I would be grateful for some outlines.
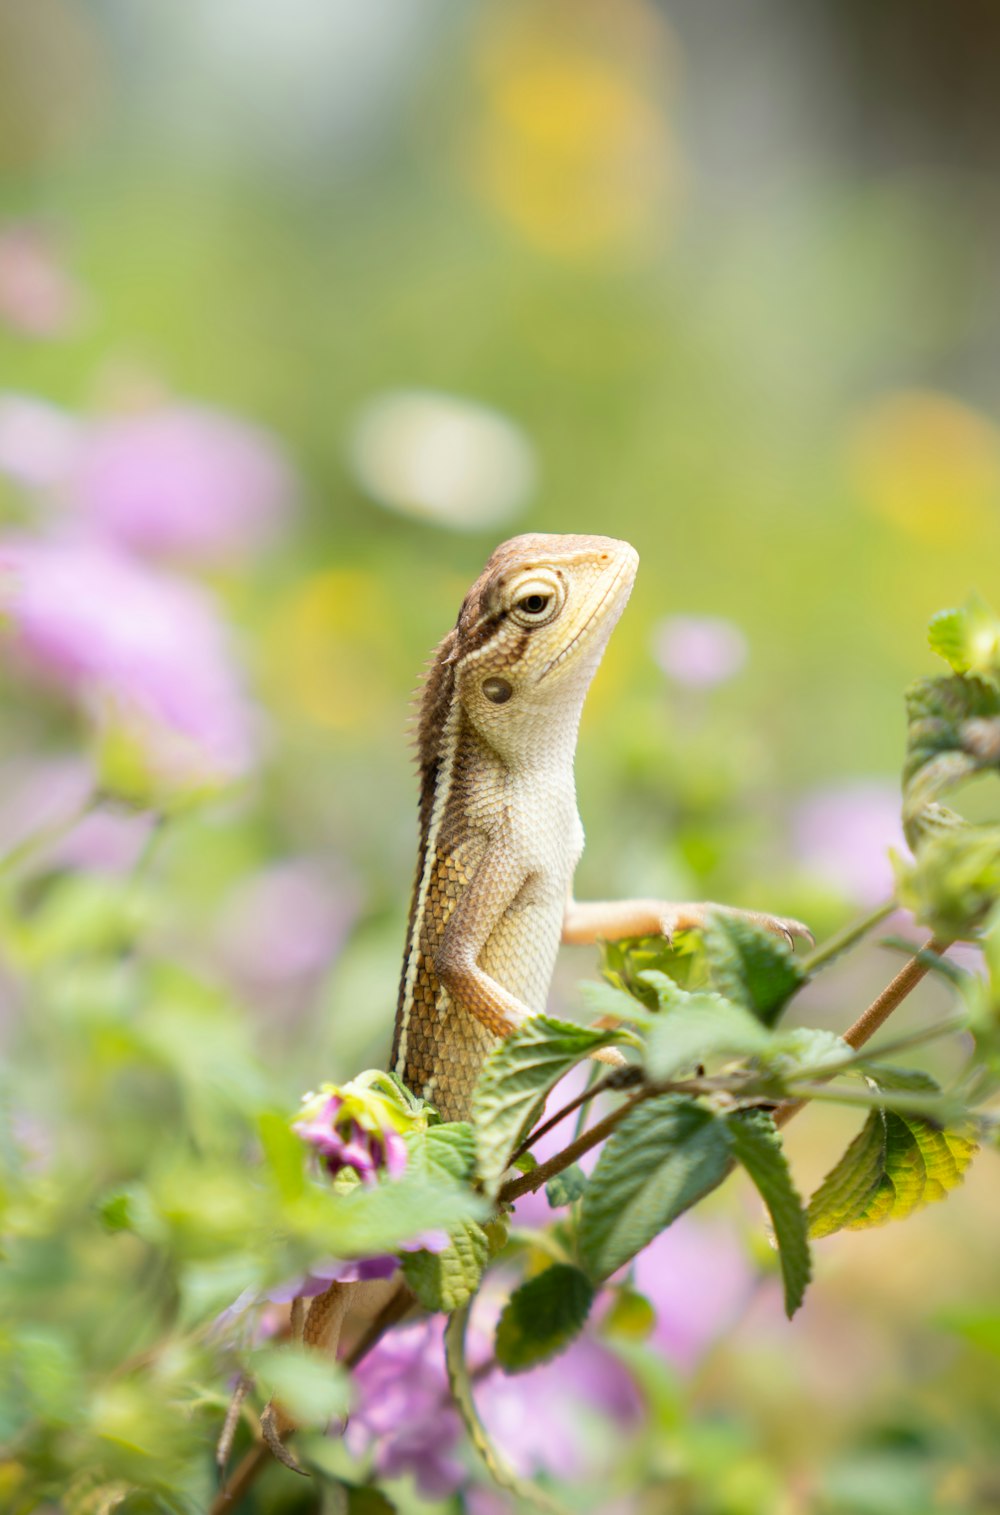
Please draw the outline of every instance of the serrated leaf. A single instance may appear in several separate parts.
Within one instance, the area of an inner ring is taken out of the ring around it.
[[[584,1273],[569,1264],[555,1264],[521,1285],[510,1297],[501,1315],[496,1334],[495,1349],[497,1360],[506,1373],[516,1373],[529,1369],[556,1356],[578,1335],[588,1317],[595,1290]]]
[[[599,1281],[623,1265],[678,1216],[719,1183],[729,1169],[731,1157],[730,1133],[726,1122],[692,1100],[666,1094],[640,1103],[618,1126],[606,1144],[583,1197],[578,1240],[581,1262],[592,1279]]]
[[[765,1203],[771,1218],[783,1277],[786,1315],[791,1318],[800,1305],[811,1274],[807,1216],[801,1200],[793,1184],[783,1149],[772,1119],[761,1115],[734,1115],[729,1120],[733,1154],[746,1170]]]
[[[476,1136],[478,1172],[488,1193],[495,1192],[513,1150],[536,1121],[549,1091],[573,1066],[596,1049],[632,1040],[628,1032],[617,1030],[595,1030],[542,1015],[533,1015],[516,1031],[500,1043],[485,1061],[473,1098],[473,1114]]]
[[[553,1177],[545,1186],[545,1192],[549,1205],[555,1209],[572,1203],[581,1198],[586,1189],[588,1181],[587,1175],[579,1165],[574,1163]]]
[[[766,1051],[770,1039],[768,1030],[743,1006],[709,992],[686,993],[670,985],[678,1001],[677,1007],[665,1010],[651,1027],[647,1035],[643,1061],[649,1078],[653,1082],[665,1082],[681,1071],[713,1057],[749,1056]]]
[[[974,594],[961,607],[940,612],[933,616],[928,627],[928,641],[931,649],[947,661],[955,672],[960,674],[973,673],[995,681],[1000,674],[1000,620],[981,596]]]
[[[702,936],[713,987],[725,998],[742,1006],[766,1026],[774,1025],[788,1002],[805,980],[806,974],[785,940],[739,916],[714,912]]]
[[[490,1253],[490,1243],[485,1229],[476,1222],[466,1221],[451,1231],[448,1246],[439,1252],[421,1250],[406,1254],[402,1260],[402,1270],[407,1282],[424,1308],[432,1312],[443,1311],[449,1313],[473,1297],[477,1290]]]
[[[405,1139],[413,1172],[425,1175],[444,1175],[458,1181],[470,1180],[475,1170],[475,1138],[472,1126],[467,1122],[449,1122],[406,1133]]]
[[[810,1236],[821,1237],[842,1229],[864,1229],[907,1216],[930,1203],[938,1201],[960,1184],[978,1146],[970,1135],[954,1129],[941,1129],[917,1115],[879,1109],[871,1111],[862,1129],[813,1196],[808,1208]]]
[[[786,1078],[800,1078],[819,1075],[853,1055],[852,1049],[843,1038],[825,1028],[793,1027],[775,1034],[760,1057],[761,1062],[779,1072]]]

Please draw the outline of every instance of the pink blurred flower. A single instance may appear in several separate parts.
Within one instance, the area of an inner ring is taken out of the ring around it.
[[[742,1315],[755,1287],[756,1275],[737,1236],[726,1226],[684,1214],[637,1256],[632,1267],[631,1281],[636,1289],[651,1301],[657,1317],[650,1340],[679,1370],[692,1370],[707,1349]]]
[[[11,761],[0,767],[0,858],[35,838],[39,838],[38,846],[32,849],[31,864],[38,869],[69,868],[99,873],[127,873],[135,866],[150,836],[154,822],[152,815],[102,805],[73,820],[93,797],[97,780],[92,767],[80,758],[68,757]],[[50,840],[42,839],[47,832],[54,832]]]
[[[14,393],[0,394],[0,472],[20,484],[34,490],[49,490],[62,483],[77,457],[83,435],[83,423],[58,407],[38,398]]]
[[[24,223],[9,226],[0,232],[0,320],[16,332],[34,338],[51,338],[63,335],[76,323],[83,305],[80,290],[62,265],[52,238],[40,227]]]
[[[654,657],[664,673],[676,683],[687,686],[707,688],[726,681],[739,672],[747,661],[748,649],[745,635],[737,625],[723,618],[679,615],[663,619],[653,631]]]
[[[209,407],[179,404],[101,421],[88,428],[67,482],[67,500],[89,527],[137,551],[152,554],[215,560],[256,550],[271,540],[289,509],[295,492],[292,470],[275,440],[262,429]]]
[[[319,980],[335,958],[358,910],[357,889],[333,867],[300,857],[281,862],[243,881],[225,902],[216,931],[216,950],[232,976],[251,992],[273,996],[290,989],[309,988]]]
[[[887,854],[889,847],[905,850],[900,814],[901,804],[898,784],[888,781],[861,779],[820,789],[800,800],[793,815],[793,848],[800,864],[859,906],[874,906],[893,893],[894,877]]]
[[[642,1413],[641,1399],[629,1372],[601,1343],[583,1336],[555,1361],[511,1378],[494,1368],[476,1381],[476,1402],[490,1433],[513,1466],[525,1477],[544,1472],[575,1481],[611,1463],[622,1430],[637,1423]],[[428,1498],[444,1498],[460,1487],[466,1475],[455,1454],[463,1432],[451,1401],[444,1364],[443,1337],[445,1321],[440,1315],[388,1334],[357,1369],[358,1405],[345,1434],[355,1454],[374,1446],[376,1470],[385,1477],[413,1474],[420,1492]],[[475,1303],[469,1330],[470,1363],[475,1371],[490,1362],[495,1326],[504,1292],[491,1284]],[[613,1430],[609,1439],[595,1435],[594,1418],[601,1417]]]
[[[31,541],[22,538],[0,541],[0,610],[10,619],[13,648],[26,667],[78,700],[102,721],[124,726],[148,755],[151,767],[168,782],[199,784],[230,780],[245,774],[254,759],[253,719],[239,686],[225,631],[211,597],[188,583],[142,565],[113,549],[73,541]]]

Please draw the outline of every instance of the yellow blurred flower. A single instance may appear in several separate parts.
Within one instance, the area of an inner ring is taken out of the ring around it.
[[[662,106],[673,42],[663,20],[639,0],[541,0],[495,8],[483,32],[477,61],[483,107],[468,150],[467,173],[475,189],[530,242],[558,256],[579,257],[645,245],[656,236],[673,206],[678,178],[676,152]]]
[[[856,423],[849,438],[849,461],[855,486],[868,505],[899,528],[927,542],[941,543],[994,526],[1000,507],[1000,429],[978,411],[948,395],[933,391],[911,390],[885,395]]]
[[[382,701],[386,686],[386,630],[392,621],[379,580],[359,569],[334,569],[304,579],[277,608],[264,639],[271,699],[321,726],[345,732],[364,728]]]

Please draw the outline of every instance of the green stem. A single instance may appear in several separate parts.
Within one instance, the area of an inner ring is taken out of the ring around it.
[[[897,908],[896,900],[892,899],[882,904],[868,915],[841,930],[802,960],[800,965],[807,975],[811,976],[848,950],[891,915]]]

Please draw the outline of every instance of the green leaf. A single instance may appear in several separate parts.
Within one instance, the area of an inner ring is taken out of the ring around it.
[[[765,1066],[772,1068],[784,1078],[804,1078],[824,1073],[829,1067],[838,1065],[854,1054],[843,1038],[824,1028],[793,1027],[774,1034],[768,1046],[760,1056],[760,1060]]]
[[[725,998],[742,1006],[766,1026],[774,1025],[788,1002],[805,980],[806,974],[785,940],[741,917],[718,911],[713,914],[703,934],[704,945],[713,986]]]
[[[942,818],[939,802],[944,796],[980,773],[1000,768],[1000,690],[992,682],[971,675],[918,680],[907,690],[906,707],[908,724],[907,749],[903,770],[903,826],[910,846],[916,848],[926,834],[948,821],[947,812]]]
[[[813,1196],[808,1208],[810,1236],[821,1237],[842,1229],[864,1229],[907,1216],[930,1203],[938,1201],[960,1184],[978,1146],[968,1133],[953,1129],[941,1129],[915,1114],[879,1109],[871,1111],[862,1129]]]
[[[317,1352],[301,1346],[287,1344],[267,1347],[255,1351],[250,1359],[254,1373],[268,1393],[276,1397],[296,1421],[303,1426],[321,1427],[334,1417],[344,1417],[349,1407],[349,1381],[342,1368],[329,1358]]]
[[[466,1220],[484,1221],[489,1215],[489,1204],[466,1185],[439,1178],[432,1180],[407,1172],[402,1178],[368,1187],[359,1185],[347,1193],[328,1192],[312,1184],[304,1194],[284,1207],[282,1219],[287,1230],[319,1251],[346,1258],[367,1256],[398,1251],[400,1246],[431,1230],[451,1231]]]
[[[670,1008],[658,1017],[648,1032],[644,1056],[646,1072],[652,1082],[665,1082],[679,1073],[713,1057],[747,1056],[766,1051],[770,1038],[768,1030],[744,1007],[711,992],[687,993],[670,984],[678,1008]],[[648,980],[660,979],[662,975],[649,973]]]
[[[594,1030],[541,1015],[532,1015],[518,1030],[502,1041],[486,1060],[472,1100],[479,1173],[488,1193],[495,1192],[513,1150],[537,1119],[549,1090],[578,1062],[594,1050],[632,1040],[628,1032],[617,1030]]]
[[[587,1318],[595,1291],[590,1281],[579,1269],[567,1264],[555,1264],[521,1285],[510,1297],[501,1315],[496,1334],[495,1349],[498,1362],[507,1374],[524,1371],[556,1356],[578,1335]]]
[[[932,649],[949,663],[954,672],[961,674],[972,673],[994,681],[1000,678],[1000,620],[981,596],[974,594],[959,608],[942,611],[933,616],[928,626],[928,641]]]
[[[731,1159],[731,1142],[727,1123],[688,1098],[664,1094],[641,1103],[625,1117],[606,1144],[583,1197],[578,1240],[581,1260],[591,1278],[599,1282],[624,1264],[678,1216],[719,1183],[728,1171]]]
[[[811,1275],[807,1217],[801,1200],[792,1182],[784,1152],[773,1121],[769,1116],[744,1114],[731,1116],[729,1123],[733,1154],[746,1170],[764,1201],[771,1218],[783,1276],[786,1314],[791,1318],[800,1305]]]
[[[545,1186],[545,1192],[549,1205],[555,1209],[572,1203],[581,1198],[586,1189],[588,1181],[587,1175],[579,1165],[574,1163],[554,1176]]]
[[[657,1010],[657,996],[645,980],[646,973],[652,970],[660,971],[682,987],[693,987],[704,979],[704,959],[700,934],[696,932],[677,932],[670,941],[662,936],[633,938],[601,943],[602,975],[609,985],[637,1000],[651,1012]]]
[[[891,858],[896,874],[899,903],[914,914],[918,922],[945,940],[969,936],[985,922],[1000,899],[1000,826],[963,826],[929,831],[921,837],[915,861],[911,862],[896,855]]]
[[[472,1126],[466,1122],[448,1122],[407,1133],[405,1139],[413,1172],[425,1175],[444,1175],[461,1182],[472,1179],[475,1169],[475,1138]]]
[[[612,1304],[600,1323],[602,1331],[610,1335],[623,1338],[627,1341],[641,1341],[648,1337],[655,1328],[657,1317],[655,1308],[646,1296],[626,1285],[622,1285],[615,1290]]]
[[[265,1161],[282,1199],[293,1199],[303,1191],[306,1181],[306,1148],[300,1137],[292,1130],[287,1116],[265,1110],[258,1118],[258,1128]]]
[[[406,1254],[402,1260],[402,1270],[407,1282],[424,1308],[432,1312],[450,1312],[471,1298],[476,1293],[490,1253],[489,1239],[483,1227],[476,1222],[466,1221],[451,1231],[448,1247],[439,1252],[421,1250]]]

